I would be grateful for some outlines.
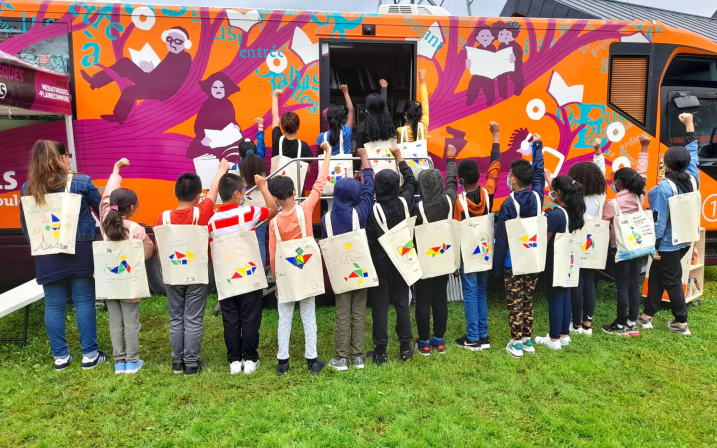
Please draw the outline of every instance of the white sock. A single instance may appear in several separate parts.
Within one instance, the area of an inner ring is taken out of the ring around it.
[[[628,319],[627,321],[627,325],[631,327],[634,326],[635,326],[636,322],[634,321],[632,321]],[[620,327],[622,327],[621,325]]]
[[[617,324],[617,327],[620,329],[624,328],[624,326],[620,324]],[[628,322],[629,324],[629,321]]]
[[[66,362],[69,361],[70,357],[70,355],[67,355],[67,356],[63,358],[59,358],[55,360],[56,365],[57,364],[61,364]]]
[[[96,355],[90,358],[91,357],[83,357],[83,362],[91,362],[95,360],[99,355],[99,353],[96,354]]]

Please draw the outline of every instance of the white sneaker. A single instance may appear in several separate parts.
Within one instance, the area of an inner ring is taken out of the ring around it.
[[[571,338],[569,336],[567,337],[562,337],[560,338],[560,342],[561,346],[568,346],[570,342],[572,342]]]
[[[584,331],[585,330],[581,327],[577,328],[577,329],[571,324],[569,328],[569,333],[572,334],[582,334]]]
[[[535,343],[539,344],[544,345],[554,350],[561,350],[562,348],[562,344],[558,341],[552,341],[548,334],[546,337],[535,337]]]
[[[523,346],[523,352],[526,353],[534,354],[536,351],[531,339],[526,337],[527,338],[523,338],[522,342]]]
[[[231,375],[235,375],[241,373],[242,369],[242,361],[235,361],[231,363],[230,364],[230,373]]]
[[[250,360],[246,360],[245,362],[244,360],[244,374],[250,374],[254,373],[259,366],[260,365],[260,361],[258,360],[254,362]]]
[[[523,358],[523,345],[521,341],[510,340],[506,347],[507,352],[512,356],[516,358]]]
[[[581,327],[581,330],[582,334],[587,336],[590,337],[592,336],[592,327],[588,328]]]

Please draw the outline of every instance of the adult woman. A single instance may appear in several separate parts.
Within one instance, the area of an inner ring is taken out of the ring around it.
[[[90,208],[98,215],[101,195],[88,176],[80,174],[73,174],[71,182],[71,192],[82,196],[76,238],[75,254],[62,254],[42,255],[36,257],[36,281],[43,286],[45,297],[45,320],[51,348],[55,360],[54,365],[56,370],[64,370],[74,358],[70,352],[65,337],[65,311],[70,293],[75,307],[78,328],[83,357],[82,369],[91,369],[107,360],[107,355],[97,349],[94,272],[92,242],[95,238],[95,223]],[[22,185],[22,196],[32,196],[38,204],[45,204],[45,194],[65,191],[66,178],[69,174],[67,150],[62,156],[56,143],[48,140],[38,140],[32,148],[28,172],[29,180]],[[21,204],[20,214],[23,233],[29,242],[29,234]]]

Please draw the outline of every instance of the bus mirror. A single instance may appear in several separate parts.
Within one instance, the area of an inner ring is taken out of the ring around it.
[[[699,99],[695,96],[690,95],[686,93],[682,93],[673,99],[674,105],[679,109],[687,109],[699,107],[700,105]]]

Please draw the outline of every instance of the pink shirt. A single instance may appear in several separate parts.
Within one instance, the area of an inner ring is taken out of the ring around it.
[[[633,213],[643,209],[645,196],[644,194],[639,197],[639,203],[637,196],[627,190],[622,190],[616,194],[615,198],[622,213]],[[613,219],[616,213],[611,200],[605,203],[602,219],[610,221],[610,247],[616,247],[615,233]],[[645,179],[647,179],[646,172],[649,158],[649,154],[645,152],[640,152],[638,156],[638,160],[636,172]]]

